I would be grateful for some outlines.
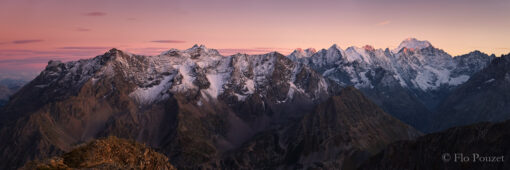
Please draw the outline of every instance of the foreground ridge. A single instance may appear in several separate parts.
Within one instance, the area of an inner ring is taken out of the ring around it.
[[[144,145],[138,143],[134,141],[130,141],[114,137],[107,137],[109,138],[95,140],[62,155],[41,161],[35,161],[27,163],[22,169],[84,169],[150,169],[177,170],[168,162],[168,158],[162,154],[158,153]]]

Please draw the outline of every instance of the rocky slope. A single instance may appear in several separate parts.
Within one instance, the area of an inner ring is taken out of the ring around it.
[[[507,87],[510,87],[510,54],[494,59],[490,65],[481,71],[473,75],[470,80],[460,86],[448,96],[442,104],[436,117],[437,121],[437,129],[445,129],[451,127],[465,125],[483,121],[497,122],[506,120],[510,118],[510,89]]]
[[[390,169],[400,170],[411,169],[473,169],[510,169],[510,162],[507,160],[510,156],[510,148],[508,144],[510,141],[510,134],[508,130],[510,127],[510,121],[502,123],[483,123],[462,127],[452,128],[442,132],[429,134],[418,138],[413,141],[402,141],[391,144],[383,151],[365,162],[359,169],[368,169],[372,170],[377,169],[383,170]]]
[[[484,63],[490,60],[480,53],[475,53],[455,59],[426,42],[412,39],[406,41],[396,50],[377,50],[370,47],[341,49],[336,46],[316,52],[312,49],[298,50],[289,56],[284,56],[276,52],[259,55],[238,54],[230,56],[222,56],[216,50],[196,45],[186,50],[172,49],[155,56],[141,56],[113,49],[95,58],[64,63],[51,60],[41,74],[11,97],[10,102],[0,109],[0,139],[0,169],[12,169],[22,166],[26,161],[45,158],[71,151],[74,145],[107,136],[115,136],[139,141],[157,149],[167,156],[172,164],[181,169],[273,167],[290,168],[329,168],[337,166],[354,169],[362,160],[375,153],[389,143],[401,139],[412,139],[420,133],[383,112],[377,105],[391,115],[421,129],[429,130],[431,106],[427,99],[438,100],[476,71],[470,63]],[[351,88],[342,93],[342,88],[350,85],[360,88],[364,95]]]
[[[114,137],[107,137],[109,138],[95,140],[62,155],[44,160],[28,162],[22,169],[113,169],[150,169],[173,170],[177,170],[169,162],[168,158],[162,154],[134,141],[131,141]]]
[[[238,169],[355,169],[363,160],[379,151],[388,144],[394,141],[414,139],[421,134],[415,129],[388,115],[376,105],[368,100],[361,92],[352,87],[346,87],[338,96],[334,96],[317,106],[314,111],[306,115],[298,122],[283,128],[258,135],[240,148],[230,152],[222,163],[222,167]]]
[[[36,78],[14,95],[12,99],[2,110],[1,134],[0,151],[2,159],[1,168],[16,168],[28,160],[41,158],[69,151],[74,144],[105,136],[118,136],[146,143],[153,147],[161,149],[178,168],[190,168],[205,165],[226,151],[237,147],[259,132],[279,127],[296,120],[312,110],[316,104],[339,92],[342,87],[324,78],[308,67],[291,61],[281,54],[273,53],[252,56],[240,54],[232,56],[221,56],[216,50],[208,49],[203,46],[195,46],[187,50],[171,50],[160,55],[150,57],[131,54],[113,49],[103,55],[91,59],[63,63],[51,60],[45,70]]]

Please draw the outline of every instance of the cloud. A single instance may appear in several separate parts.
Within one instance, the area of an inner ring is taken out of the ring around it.
[[[32,39],[28,40],[15,40],[10,43],[17,44],[23,44],[32,43],[36,43],[44,41],[45,40],[37,39]]]
[[[75,31],[83,32],[87,32],[92,30],[91,29],[85,28],[76,28]]]
[[[154,40],[150,42],[159,43],[186,43],[186,41],[178,40]]]
[[[108,47],[92,46],[68,46],[64,47],[57,48],[59,49],[70,50],[106,50],[111,48],[113,47]]]
[[[108,14],[104,12],[90,12],[88,13],[83,14],[86,16],[93,16],[95,17],[100,16],[104,16]]]
[[[392,22],[390,20],[387,20],[380,22],[375,25],[379,26],[382,26],[390,24]]]

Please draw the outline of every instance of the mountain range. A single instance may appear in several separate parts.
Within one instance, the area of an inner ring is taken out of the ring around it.
[[[138,55],[114,49],[93,58],[63,63],[59,61],[50,61],[41,74],[17,91],[0,110],[0,138],[5,139],[0,142],[1,169],[10,169],[20,167],[30,160],[44,159],[71,151],[79,144],[103,137],[113,136],[135,140],[156,149],[168,157],[172,165],[179,169],[308,169],[355,169],[360,166],[369,167],[364,161],[377,163],[378,153],[394,146],[393,142],[422,140],[423,133],[438,131],[451,127],[486,121],[502,121],[510,118],[507,111],[510,104],[508,89],[510,81],[508,66],[509,56],[496,57],[475,51],[468,54],[454,57],[424,41],[411,38],[405,40],[395,49],[375,49],[370,46],[348,48],[344,50],[336,45],[317,51],[313,49],[298,49],[286,56],[276,52],[258,55],[237,54],[225,57],[216,50],[197,45],[187,50],[172,49],[155,56]]]
[[[344,50],[335,45],[317,52],[313,49],[297,50],[290,54],[289,58],[309,66],[317,72],[341,85],[351,85],[359,89],[386,111],[392,115],[424,132],[435,131],[434,127],[430,126],[435,120],[431,115],[436,112],[440,103],[458,86],[468,81],[471,76],[487,66],[496,56],[475,51],[465,55],[453,57],[442,50],[434,47],[427,41],[422,41],[412,38],[404,40],[396,49],[375,49],[371,46],[357,47],[350,47]]]

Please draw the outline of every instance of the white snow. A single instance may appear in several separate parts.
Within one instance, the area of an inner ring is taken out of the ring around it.
[[[245,88],[249,89],[248,90],[246,94],[253,94],[255,91],[255,85],[253,80],[249,79],[248,78],[245,82]]]
[[[171,87],[172,83],[172,78],[173,80],[174,75],[170,75],[165,77],[164,77],[162,81],[157,85],[147,88],[137,88],[136,90],[129,94],[129,96],[135,99],[138,103],[143,104],[149,104],[153,102],[165,99],[168,96],[165,96],[163,92]]]
[[[331,63],[335,63],[335,62],[340,60],[343,52],[343,50],[335,44],[334,45],[330,47],[327,51],[325,58],[326,60],[321,62]]]
[[[297,92],[304,94],[306,94],[304,90],[296,86],[293,82],[289,82],[290,88],[289,86],[289,90],[287,94],[287,99],[292,99],[294,97],[294,93]]]
[[[205,93],[209,95],[211,97],[216,98],[224,91],[223,86],[225,84],[228,73],[221,73],[217,74],[206,74],[206,76],[210,84],[209,88],[205,90]]]
[[[324,76],[328,76],[329,75],[336,70],[335,68],[331,68],[329,69],[325,71],[324,71],[322,75]]]
[[[140,85],[129,95],[139,102],[146,104],[151,103],[168,96],[167,92],[173,93],[184,92],[192,89],[197,90],[197,86],[193,84],[199,74],[195,71],[204,71],[206,77],[210,84],[208,88],[200,91],[214,99],[225,91],[226,83],[244,83],[242,92],[235,92],[239,100],[243,100],[259,88],[268,84],[273,72],[276,58],[273,53],[265,55],[245,55],[241,54],[227,57],[220,55],[215,49],[208,49],[202,45],[185,50],[172,49],[157,56],[145,57],[127,53],[122,56],[116,56],[114,64],[101,65],[99,59],[83,60],[65,63],[66,67],[70,73],[66,74],[66,79],[71,79],[77,75],[84,75],[76,82],[85,82],[89,80],[94,84],[105,75],[110,76],[116,74],[117,70],[121,70],[120,74],[124,75],[127,80],[133,80],[135,84]],[[442,85],[458,86],[469,79],[469,75],[452,75],[456,66],[449,55],[433,51],[432,54],[423,54],[419,51],[412,54],[403,54],[394,52],[402,48],[417,49],[432,46],[428,41],[421,41],[411,38],[402,42],[398,48],[392,51],[385,51],[381,49],[350,47],[343,51],[337,44],[317,52],[313,49],[297,49],[292,55],[305,65],[312,66],[321,70],[323,76],[330,78],[340,84],[353,85],[360,88],[373,87],[370,76],[366,76],[367,72],[374,76],[374,70],[381,68],[393,77],[385,79],[389,82],[395,78],[401,86],[420,89],[425,91],[437,89]],[[289,99],[297,93],[305,92],[295,84],[295,76],[303,65],[298,64],[293,67],[290,83],[291,87],[288,92]],[[328,84],[324,80],[320,80],[319,89],[327,89]],[[336,77],[344,72],[351,82],[339,82],[345,77]],[[156,78],[160,83],[148,88],[141,88],[151,83]],[[59,75],[61,70],[56,69],[56,71],[47,71],[46,75]],[[60,67],[60,62],[50,62],[47,67]],[[182,77],[180,83],[171,84],[176,76]],[[94,74],[99,69],[100,74]],[[174,57],[169,54],[176,54]]]
[[[491,79],[490,79],[484,82],[484,84],[490,83],[495,81],[495,79],[493,78]]]
[[[466,75],[461,75],[459,76],[454,78],[450,78],[449,82],[448,83],[449,85],[453,85],[455,86],[465,83],[468,79],[469,81],[470,76]]]
[[[371,63],[370,55],[367,53],[365,49],[357,47],[348,47],[345,52],[345,56],[347,60],[348,61],[352,62],[354,61],[365,62],[369,64]]]
[[[304,50],[300,48],[299,48],[295,50],[288,56],[290,59],[295,61],[295,60],[303,58],[308,58],[312,56],[312,55],[316,53],[316,50],[312,48],[307,48],[309,49]]]

